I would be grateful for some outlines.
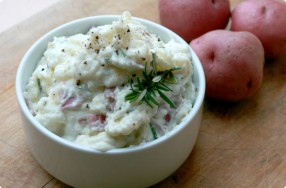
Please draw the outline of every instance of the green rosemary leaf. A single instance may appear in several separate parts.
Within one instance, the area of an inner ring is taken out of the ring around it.
[[[174,71],[182,69],[181,67],[175,67],[171,68],[171,71]]]
[[[162,75],[162,79],[167,80],[168,75],[170,70],[167,70],[161,73]]]
[[[171,84],[176,84],[178,82],[175,83],[167,79],[164,79],[164,82]]]
[[[145,96],[147,92],[147,89],[144,89],[140,94],[139,96],[138,94],[138,97],[135,102],[138,102],[142,100]]]
[[[158,81],[159,83],[162,77],[161,75],[157,76],[152,79],[152,81],[157,83]]]
[[[150,128],[154,138],[155,139],[159,138],[158,137],[157,133],[155,129],[152,125],[153,124],[150,124]]]
[[[137,86],[135,87],[137,87],[141,90],[145,89],[144,88],[144,87],[141,82],[139,78],[137,76]]]
[[[134,93],[131,93],[125,96],[125,100],[132,102],[136,101],[136,99],[137,99],[139,95]]]
[[[143,72],[147,73],[147,63],[145,63],[144,71]]]
[[[155,58],[155,54],[153,52],[152,54],[152,60],[150,64],[152,65],[152,70],[153,70],[155,75],[157,75],[157,70]]]
[[[147,103],[146,104],[152,108],[153,108],[153,107],[150,102],[146,99],[146,96],[145,98],[144,96],[143,101]]]
[[[165,91],[172,91],[169,87],[162,83],[159,83],[157,87],[159,89]]]
[[[159,106],[159,105],[152,95],[152,93],[147,92],[146,95],[147,99],[148,99],[153,103],[158,106]]]
[[[42,88],[40,79],[37,79],[37,85],[39,89],[40,92],[42,92]]]
[[[124,56],[126,57],[127,56],[125,52],[121,49],[120,50],[120,51],[123,55]]]
[[[132,92],[125,96],[125,100],[126,98],[127,100],[134,97],[135,96],[137,96],[137,94],[133,92]]]
[[[172,73],[170,70],[169,75],[170,80],[169,81],[174,84],[177,83],[177,80],[173,73]]]
[[[180,69],[179,67],[174,67],[168,70],[161,71],[157,71],[157,67],[155,59],[155,54],[153,53],[152,52],[153,60],[150,62],[151,70],[148,70],[147,63],[146,61],[144,69],[142,72],[142,78],[136,77],[136,81],[138,82],[133,84],[133,80],[131,79],[130,78],[129,82],[131,89],[131,93],[127,95],[126,95],[125,99],[126,101],[135,102],[140,102],[140,101],[144,102],[152,108],[153,108],[152,104],[159,106],[157,105],[159,105],[155,98],[159,95],[159,96],[173,108],[176,108],[176,105],[168,98],[169,97],[162,92],[172,92],[172,89],[164,83],[176,84],[177,80],[175,76],[172,72],[172,71]]]
[[[155,88],[151,88],[149,91],[151,95],[154,95],[152,96],[156,97]]]
[[[164,93],[159,90],[157,90],[161,98],[170,105],[171,108],[176,108],[176,106]]]
[[[145,79],[148,80],[149,80],[149,78],[146,72],[144,70],[142,73]]]

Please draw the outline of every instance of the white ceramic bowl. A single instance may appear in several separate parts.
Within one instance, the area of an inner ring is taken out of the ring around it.
[[[23,127],[27,143],[32,153],[40,165],[53,176],[65,183],[72,186],[85,188],[90,187],[146,187],[161,181],[173,173],[187,158],[191,152],[196,140],[199,130],[202,114],[202,108],[205,91],[205,79],[203,70],[200,62],[198,58],[191,48],[194,70],[193,80],[198,90],[198,95],[194,105],[193,109],[184,121],[170,132],[162,137],[143,145],[130,148],[116,149],[105,152],[101,152],[90,149],[83,148],[54,134],[41,125],[31,114],[25,102],[23,95],[24,88],[36,65],[46,48],[48,42],[52,40],[54,36],[67,36],[79,33],[85,33],[93,26],[111,24],[113,20],[118,20],[120,16],[95,16],[76,20],[61,26],[51,31],[38,40],[28,51],[23,58],[19,66],[16,79],[16,92],[23,119]],[[167,41],[172,38],[181,44],[186,42],[173,32],[158,24],[142,19],[134,18],[146,26],[150,32],[157,34],[163,41]]]

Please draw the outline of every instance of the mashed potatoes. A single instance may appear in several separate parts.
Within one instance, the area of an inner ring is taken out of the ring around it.
[[[154,140],[172,130],[174,126],[178,125],[192,109],[196,94],[192,79],[192,70],[191,57],[188,45],[179,44],[172,40],[165,43],[157,36],[149,32],[144,25],[132,19],[129,13],[125,12],[121,18],[109,25],[93,27],[87,34],[79,34],[72,36],[55,37],[53,41],[49,43],[47,49],[38,64],[28,83],[24,94],[30,111],[41,124],[54,133],[77,144],[93,148],[97,150],[104,151],[116,148],[128,147],[145,143]],[[158,71],[164,71],[174,67],[182,68],[174,73],[179,83],[175,84],[166,84],[173,90],[165,93],[176,105],[176,109],[171,108],[158,94],[155,98],[159,105],[154,104],[152,108],[144,102],[138,101],[130,103],[124,99],[131,91],[130,78],[143,78],[142,73],[146,65],[150,65],[151,61],[156,61],[156,67]]]

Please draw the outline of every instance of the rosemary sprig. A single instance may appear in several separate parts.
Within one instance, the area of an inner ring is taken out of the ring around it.
[[[156,60],[155,62],[154,53],[153,55],[153,59],[150,64],[152,69],[149,73],[147,70],[147,63],[145,63],[145,68],[142,72],[143,78],[136,77],[136,82],[135,84],[133,79],[129,79],[129,83],[131,88],[131,93],[125,96],[125,100],[131,102],[140,102],[140,101],[144,102],[152,108],[153,108],[153,105],[159,105],[155,98],[158,95],[167,103],[169,104],[171,108],[176,108],[176,105],[169,99],[167,95],[164,94],[164,92],[172,92],[172,88],[168,87],[166,83],[175,84],[177,83],[177,80],[173,73],[173,71],[181,69],[180,67],[174,67],[168,70],[162,71],[157,71]]]
[[[158,137],[157,133],[155,129],[152,125],[151,123],[150,125],[151,131],[153,135],[153,138],[155,139],[159,138]]]

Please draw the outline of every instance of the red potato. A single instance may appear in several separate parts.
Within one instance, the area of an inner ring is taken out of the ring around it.
[[[274,0],[246,0],[236,6],[233,11],[231,21],[232,19],[231,30],[234,31],[248,31],[254,34],[259,38],[263,45],[265,52],[265,57],[270,58],[274,58],[286,53],[286,2],[282,1]]]
[[[192,40],[209,31],[217,29],[223,29],[227,26],[231,13],[229,0],[159,0],[159,9],[161,24],[172,30],[182,37],[182,38],[188,42]]]
[[[257,92],[261,85],[263,77],[264,57],[264,50],[262,44],[256,36],[249,32],[235,32],[224,30],[215,30],[205,34],[194,40],[190,44],[192,48],[196,53],[201,61],[205,72],[206,80],[206,96],[208,97],[226,101],[240,101],[252,95]]]

